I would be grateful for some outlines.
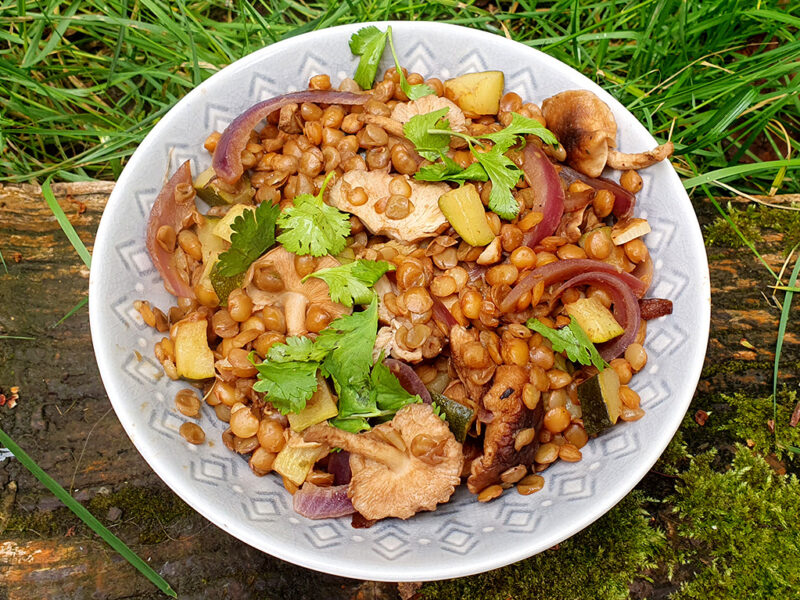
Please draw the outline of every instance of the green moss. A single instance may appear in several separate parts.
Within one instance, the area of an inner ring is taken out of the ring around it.
[[[677,475],[686,465],[690,457],[686,443],[684,440],[682,430],[679,430],[672,439],[667,447],[653,468],[656,471],[669,475]]]
[[[774,418],[773,404],[771,396],[756,398],[738,394],[721,396],[735,410],[735,414],[720,428],[731,433],[742,441],[752,441],[754,449],[764,454],[775,453],[778,458],[796,459],[799,455],[785,450],[785,446],[790,445],[800,448],[800,427],[788,427],[791,414],[798,401],[797,393],[793,390],[778,392],[777,405],[777,436],[768,429],[767,421]]]
[[[105,518],[109,509],[114,506],[122,510],[124,518],[130,518],[135,522],[138,534],[138,542],[145,544],[155,543],[168,539],[164,528],[174,520],[192,515],[194,511],[169,490],[157,490],[135,487],[123,487],[119,491],[106,495],[97,495],[88,502],[87,509],[101,521],[108,525]],[[75,515],[65,507],[50,511],[24,512],[17,511],[10,515],[6,527],[6,532],[33,532],[44,537],[56,537],[65,534],[70,528],[75,527],[75,532],[90,535],[89,531]]]
[[[784,234],[783,245],[786,252],[800,241],[800,212],[760,206],[755,204],[749,204],[743,209],[737,208],[728,203],[727,211],[731,219],[749,241],[756,242],[762,238],[764,229],[770,229]],[[725,219],[720,216],[712,223],[705,228],[705,237],[706,245],[712,246],[745,247],[744,242]]]
[[[722,374],[737,374],[753,370],[771,370],[773,366],[773,362],[767,361],[728,360],[710,364],[704,367],[701,374],[701,378],[707,378]]]
[[[675,531],[679,537],[678,557],[693,572],[689,580],[670,600],[728,600],[733,598],[764,599],[796,597],[800,584],[800,536],[797,532],[796,520],[800,510],[800,484],[795,476],[778,476],[760,456],[743,446],[739,446],[730,469],[719,473],[712,468],[716,453],[709,452],[694,459],[690,468],[684,472],[673,496],[666,501],[674,503]]]
[[[596,523],[553,549],[513,565],[474,577],[426,584],[421,590],[422,598],[442,600],[491,600],[526,599],[614,600],[628,598],[630,582],[655,562],[654,558],[665,545],[663,534],[649,525],[648,515],[640,508],[644,499],[641,493],[633,492]]]

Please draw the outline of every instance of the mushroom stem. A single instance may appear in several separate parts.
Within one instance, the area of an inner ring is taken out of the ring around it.
[[[615,169],[622,170],[642,169],[650,166],[668,157],[673,153],[674,147],[672,141],[664,143],[649,151],[638,153],[624,153],[611,149],[609,150],[607,158],[607,166]]]
[[[405,137],[403,127],[403,123],[392,118],[379,115],[375,115],[367,113],[363,113],[359,115],[359,120],[364,123],[377,125],[384,129],[389,134],[399,137]]]
[[[306,296],[300,293],[288,293],[285,300],[284,307],[288,336],[296,336],[308,333],[305,326],[306,310],[308,304],[308,300]]]
[[[308,429],[303,436],[306,441],[326,443],[332,446],[339,447],[353,454],[357,454],[378,462],[395,471],[401,470],[407,461],[406,455],[390,444],[373,439],[368,436],[355,434],[326,425],[319,425]]]

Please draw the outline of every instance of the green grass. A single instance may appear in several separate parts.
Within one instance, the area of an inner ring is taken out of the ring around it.
[[[800,6],[779,1],[721,0],[700,3],[669,0],[524,1],[484,7],[452,0],[418,3],[407,0],[336,1],[195,1],[144,0],[139,2],[90,0],[72,2],[1,0],[0,71],[5,90],[0,96],[0,180],[23,181],[53,174],[63,180],[117,178],[132,151],[157,120],[190,89],[222,67],[263,46],[306,31],[337,24],[383,19],[446,21],[505,35],[552,55],[596,80],[626,105],[661,139],[671,134],[677,146],[675,164],[683,175],[705,177],[707,172],[721,170],[728,183],[749,192],[766,193],[773,187],[785,192],[795,192],[800,123],[799,78],[791,78],[799,51]],[[772,165],[746,165],[766,160]]]

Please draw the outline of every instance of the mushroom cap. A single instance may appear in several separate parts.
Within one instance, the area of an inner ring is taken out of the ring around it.
[[[615,146],[617,125],[609,106],[593,93],[587,90],[570,90],[555,95],[542,102],[542,112],[548,127],[556,136],[567,152],[567,160],[572,167],[589,177],[598,177],[602,172],[606,164],[609,149]]]
[[[448,119],[451,128],[455,131],[462,132],[466,131],[466,118],[462,109],[448,98],[432,95],[428,95],[413,101],[397,104],[392,111],[391,118],[404,124],[413,117],[421,114],[425,114],[445,108],[450,109],[444,118]]]
[[[289,335],[299,335],[305,333],[305,311],[310,304],[321,306],[334,319],[350,311],[347,307],[331,300],[328,285],[321,279],[312,277],[303,282],[295,267],[295,255],[281,246],[278,246],[254,262],[247,271],[244,282],[245,290],[253,302],[253,310],[259,310],[268,305],[283,308],[286,313],[287,328]],[[259,289],[253,282],[256,270],[265,267],[273,269],[283,283],[283,290],[276,292],[270,292]],[[316,260],[316,270],[339,266],[339,262],[331,256],[323,256]],[[302,325],[300,320],[302,315]]]
[[[411,201],[413,208],[407,216],[401,219],[389,219],[385,213],[377,213],[374,206],[380,201],[390,198],[389,184],[396,175],[375,171],[354,170],[346,173],[335,183],[330,192],[329,203],[339,209],[356,215],[370,232],[377,235],[384,235],[402,242],[412,243],[422,239],[434,236],[449,223],[437,204],[439,198],[451,189],[448,184],[439,182],[421,182],[405,176],[411,188]],[[349,202],[347,190],[362,187],[367,194],[367,202],[359,206],[354,206]]]
[[[502,365],[497,368],[492,386],[483,398],[483,407],[493,413],[494,419],[486,426],[483,455],[472,462],[470,476],[467,481],[468,489],[474,493],[501,481],[500,476],[507,469],[519,464],[530,465],[533,461],[537,447],[538,431],[541,426],[543,415],[542,401],[533,411],[527,408],[522,401],[522,391],[528,380],[526,370],[518,366]],[[515,437],[521,430],[535,428],[536,434],[533,441],[519,450],[515,449]]]
[[[304,433],[305,440],[323,442],[349,450],[352,476],[348,493],[355,509],[367,519],[379,519],[390,517],[406,519],[423,510],[434,510],[437,504],[448,501],[459,483],[463,461],[462,448],[444,422],[434,414],[428,404],[411,404],[399,410],[391,421],[380,425],[368,433],[354,434],[337,429],[326,424],[316,425]],[[414,439],[421,433],[443,442],[440,462],[432,465],[416,457],[410,451]],[[402,441],[404,451],[384,440],[397,438],[398,433]]]
[[[464,358],[467,345],[472,342],[478,342],[479,338],[474,330],[468,330],[459,324],[451,328],[449,337],[451,354],[451,362],[459,378],[465,386],[468,396],[475,405],[479,404],[487,388],[486,384],[494,375],[496,366],[492,360],[488,367],[478,369],[467,367]]]

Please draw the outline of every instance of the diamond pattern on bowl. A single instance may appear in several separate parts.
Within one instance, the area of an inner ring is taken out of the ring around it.
[[[291,498],[275,475],[256,478],[243,458],[228,451],[218,438],[227,425],[216,420],[212,409],[204,404],[201,422],[209,441],[199,446],[189,445],[176,433],[181,421],[168,400],[185,384],[166,379],[151,350],[162,334],[145,327],[132,305],[134,298],[148,299],[164,310],[170,301],[143,245],[146,218],[169,167],[170,175],[182,160],[191,159],[196,170],[211,162],[203,143],[210,131],[221,131],[244,107],[293,89],[304,89],[312,75],[325,71],[337,79],[352,75],[355,62],[346,42],[360,24],[295,38],[268,47],[206,81],[165,116],[128,163],[110,199],[98,233],[90,286],[93,341],[100,369],[119,419],[144,457],[180,496],[221,527],[263,551],[328,572],[358,578],[400,581],[466,575],[520,559],[555,545],[575,529],[596,519],[610,507],[608,498],[634,485],[668,442],[691,398],[695,383],[686,377],[689,357],[702,358],[706,323],[697,321],[708,300],[708,277],[702,272],[703,245],[695,229],[682,226],[696,218],[681,185],[666,163],[648,169],[637,209],[646,212],[653,231],[646,238],[657,269],[651,294],[675,300],[675,315],[652,322],[647,334],[648,365],[634,383],[647,413],[640,421],[622,424],[588,443],[581,463],[556,463],[545,472],[545,490],[527,498],[510,490],[488,505],[479,503],[463,487],[450,503],[406,521],[389,519],[368,529],[352,530],[349,518],[311,522],[292,513]],[[524,46],[452,26],[416,23],[392,23],[402,64],[410,70],[441,79],[490,68],[506,72],[506,88],[535,103],[564,89],[589,88],[605,93],[573,71]],[[649,147],[653,140],[614,100],[605,95],[619,123],[619,146],[625,151]]]
[[[522,502],[510,500],[506,500],[497,513],[496,522],[504,529],[514,533],[530,533],[535,530],[541,518],[538,512],[535,504],[533,498],[527,496],[527,501]],[[516,490],[509,490],[505,494],[516,494]]]
[[[398,530],[392,527],[384,534],[378,537],[374,542],[372,546],[377,553],[388,560],[395,560],[406,553],[411,551],[411,547],[406,537]]]

